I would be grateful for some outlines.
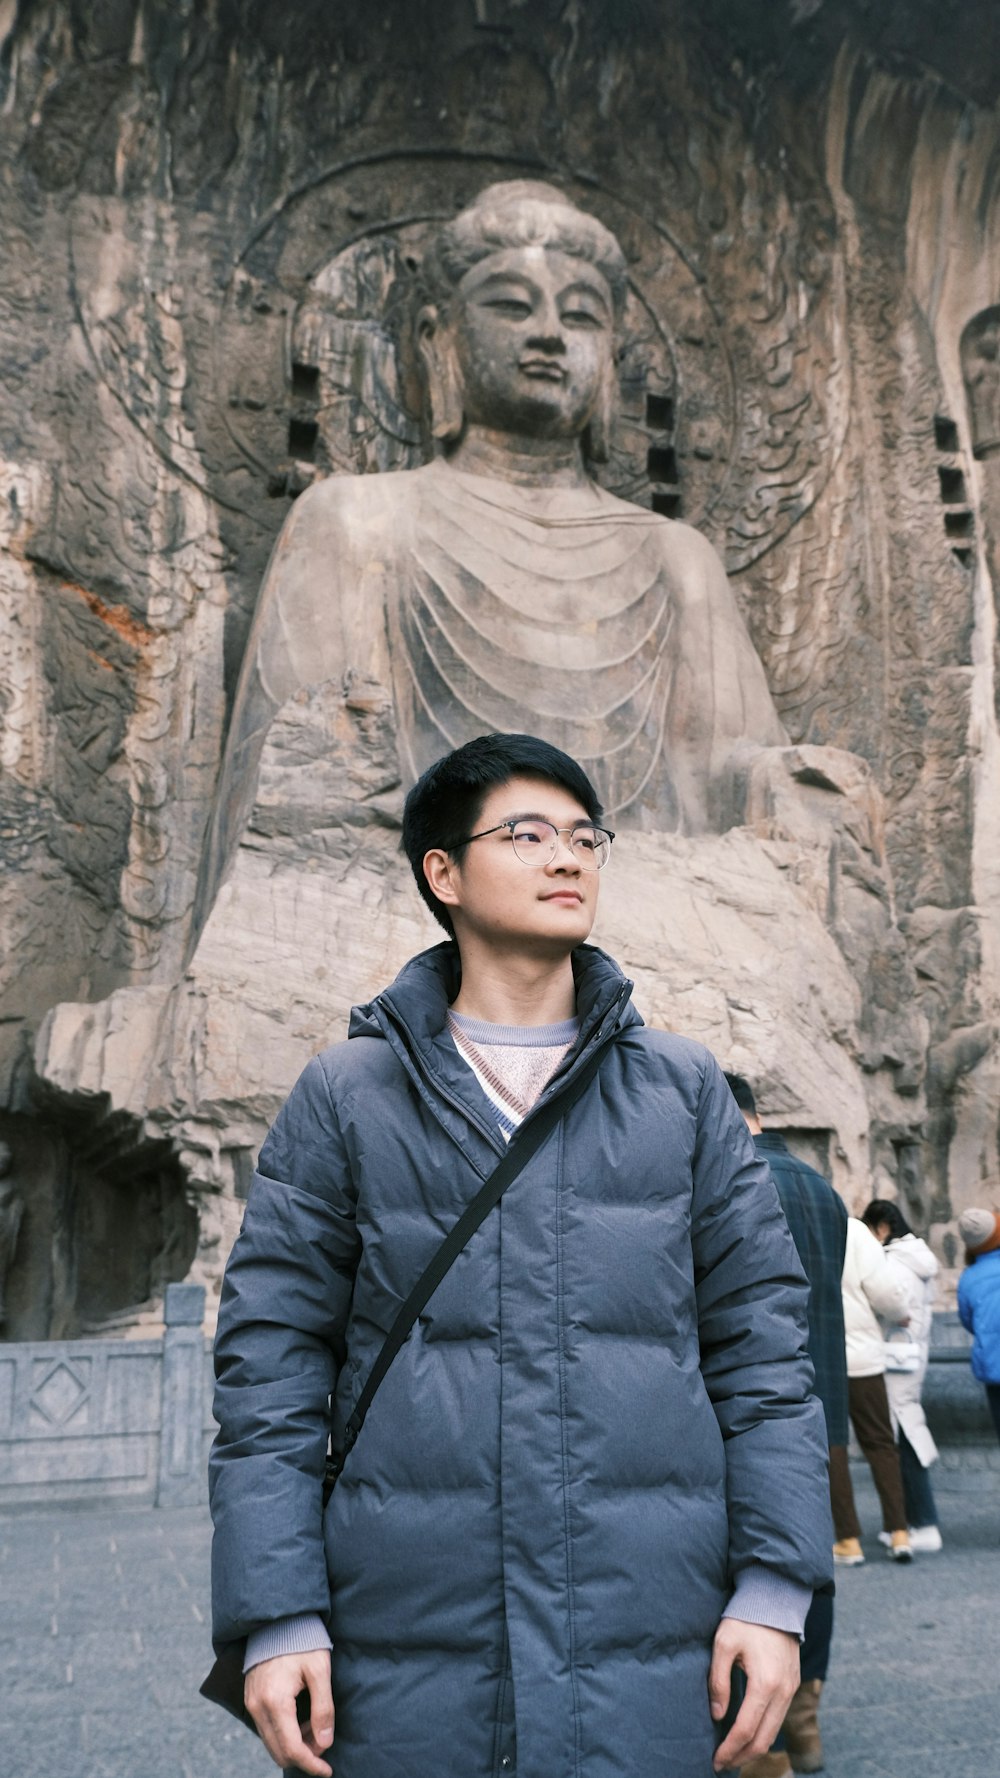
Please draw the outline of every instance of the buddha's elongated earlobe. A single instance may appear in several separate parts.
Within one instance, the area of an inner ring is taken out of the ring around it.
[[[460,437],[464,422],[464,394],[461,373],[449,330],[441,325],[437,309],[427,306],[419,312],[417,326],[418,344],[426,375],[431,436],[446,443]]]
[[[596,404],[588,425],[585,443],[586,455],[595,463],[605,463],[609,460],[614,423],[619,399],[619,389],[617,365],[612,354],[603,374]]]

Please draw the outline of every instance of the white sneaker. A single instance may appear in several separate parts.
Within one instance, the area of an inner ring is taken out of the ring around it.
[[[939,1526],[931,1525],[926,1527],[910,1528],[910,1546],[914,1552],[925,1553],[936,1553],[944,1546]],[[878,1540],[885,1548],[892,1549],[892,1537],[889,1532],[879,1531]]]
[[[911,1547],[915,1552],[926,1553],[932,1553],[940,1551],[943,1546],[941,1531],[937,1525],[931,1525],[910,1529],[910,1541]]]

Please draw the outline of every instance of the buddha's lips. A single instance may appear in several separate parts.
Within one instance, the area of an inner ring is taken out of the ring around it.
[[[560,365],[550,360],[538,359],[527,359],[522,361],[519,367],[523,373],[535,379],[561,382],[565,380],[565,369]]]

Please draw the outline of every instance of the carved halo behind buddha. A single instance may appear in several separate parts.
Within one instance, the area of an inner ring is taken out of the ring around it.
[[[425,379],[432,459],[418,470],[329,477],[304,492],[290,513],[264,580],[234,708],[202,894],[204,915],[254,804],[261,754],[271,724],[281,710],[294,707],[300,740],[292,749],[327,780],[335,759],[339,791],[357,806],[370,800],[379,814],[440,754],[487,729],[539,732],[585,763],[618,825],[695,834],[729,825],[729,766],[739,749],[782,746],[786,740],[757,657],[719,560],[707,539],[691,528],[617,498],[597,485],[588,466],[606,457],[616,395],[616,340],[627,288],[624,257],[613,235],[551,186],[516,180],[488,188],[440,233],[423,267],[427,296],[415,324]],[[297,801],[300,830],[310,792],[285,763],[269,785],[273,820],[283,797]],[[309,721],[327,731],[325,774],[318,747],[300,742]]]

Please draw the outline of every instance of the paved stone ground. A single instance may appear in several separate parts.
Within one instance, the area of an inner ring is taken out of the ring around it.
[[[945,1545],[940,1554],[919,1556],[907,1567],[890,1563],[876,1540],[881,1518],[866,1470],[851,1466],[867,1558],[865,1567],[838,1570],[833,1657],[821,1715],[828,1778],[996,1778],[1000,1770],[997,1681],[1000,1640],[1000,1480],[991,1451],[988,1468],[947,1472],[939,1465],[932,1474]]]
[[[4,1778],[275,1778],[275,1769],[251,1735],[196,1695],[209,1661],[207,1561],[210,1528],[203,1510],[61,1510],[0,1515],[0,1771]],[[888,1563],[876,1542],[877,1514],[866,1471],[856,1478],[868,1560],[862,1569],[840,1571],[834,1660],[822,1710],[829,1778],[995,1778],[1000,1768],[997,1746],[997,1652],[1000,1628],[1000,1474],[964,1471],[939,1477],[938,1496],[947,1548],[941,1555],[918,1558],[908,1570]]]
[[[201,1509],[94,1510],[11,1513],[0,1518],[0,1771],[4,1778],[276,1778],[276,1769],[253,1736],[196,1693],[211,1663],[207,1568],[210,1533],[207,1512]]]

